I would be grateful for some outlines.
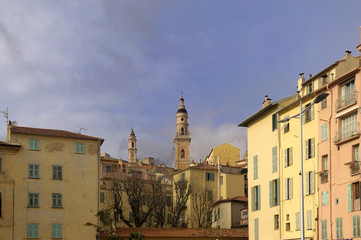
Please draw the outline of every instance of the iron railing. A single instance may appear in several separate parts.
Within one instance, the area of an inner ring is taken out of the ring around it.
[[[359,123],[358,122],[351,124],[342,130],[342,128],[335,132],[335,137],[334,142],[336,143],[347,139],[357,135],[359,134]]]
[[[357,102],[357,94],[359,94],[355,91],[352,92],[338,98],[336,101],[336,111],[353,104]]]

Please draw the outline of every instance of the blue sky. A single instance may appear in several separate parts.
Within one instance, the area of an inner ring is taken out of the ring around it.
[[[240,148],[243,155],[246,149],[246,131],[236,125],[259,110],[265,95],[275,100],[295,93],[299,73],[314,74],[343,57],[345,50],[352,50],[354,56],[360,55],[355,48],[360,42],[360,0],[335,1],[243,0],[236,1],[192,0],[143,0],[122,1],[118,0],[32,1],[0,1],[0,80],[0,111],[9,107],[10,119],[18,122],[20,126],[61,129],[73,131],[82,127],[87,129],[85,134],[105,138],[101,152],[109,152],[112,156],[127,159],[127,141],[132,125],[138,138],[139,158],[153,156],[161,162],[174,165],[173,139],[175,132],[175,115],[179,104],[180,92],[184,92],[185,103],[188,110],[191,136],[191,158],[197,161],[204,158],[214,146],[227,142]],[[5,139],[6,123],[0,121],[0,136]]]

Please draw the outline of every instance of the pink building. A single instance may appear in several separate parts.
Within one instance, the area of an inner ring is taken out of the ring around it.
[[[314,81],[318,81],[318,86],[317,93],[325,92],[330,94],[319,106],[319,138],[318,149],[319,159],[318,168],[319,184],[318,188],[319,198],[319,207],[317,216],[319,237],[320,240],[333,239],[361,239],[360,226],[360,185],[361,177],[359,151],[360,139],[361,99],[361,63],[361,58],[352,56],[350,51],[346,51],[346,54],[342,60],[335,63],[322,71],[314,77]],[[358,51],[361,48],[359,44]]]

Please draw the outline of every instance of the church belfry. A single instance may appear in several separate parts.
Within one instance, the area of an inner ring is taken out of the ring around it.
[[[133,130],[132,128],[129,138],[128,143],[128,160],[129,164],[137,164],[137,151],[136,144],[137,140]]]
[[[180,104],[176,115],[177,120],[176,125],[176,135],[174,139],[175,149],[175,169],[178,170],[184,169],[188,167],[189,167],[190,157],[190,144],[191,140],[189,131],[188,130],[189,125],[188,122],[188,114],[185,108],[183,96],[182,96],[180,100]]]

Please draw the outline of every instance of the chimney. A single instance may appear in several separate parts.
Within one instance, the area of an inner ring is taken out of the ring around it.
[[[304,73],[300,73],[299,76],[297,90],[298,88],[298,92],[300,92],[302,88],[302,84],[303,84],[305,80]]]
[[[345,53],[345,54],[343,58],[343,59],[347,59],[347,58],[352,56],[351,53],[351,51],[350,50],[346,50]]]
[[[11,133],[12,123],[9,119],[7,127],[7,140],[6,141],[10,143],[11,139]]]
[[[262,108],[263,108],[271,104],[271,99],[267,97],[269,96],[267,95],[265,95],[265,100],[263,102]]]

